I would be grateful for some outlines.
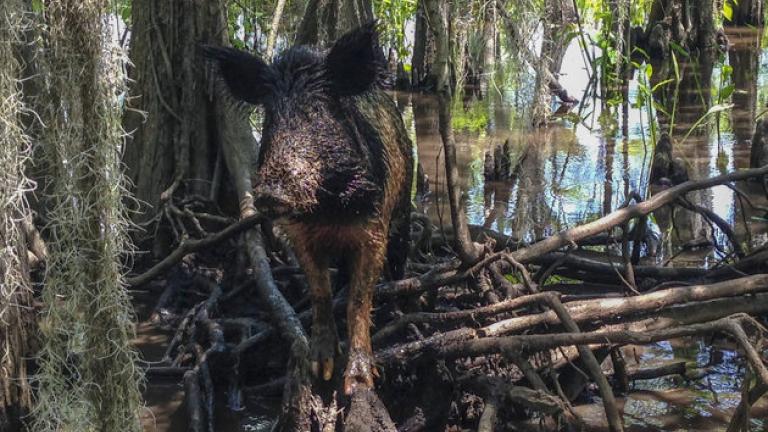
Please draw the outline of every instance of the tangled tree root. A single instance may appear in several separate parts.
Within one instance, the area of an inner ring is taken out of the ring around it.
[[[219,403],[215,389],[225,389],[230,408],[241,409],[242,395],[283,394],[283,403],[276,430],[395,431],[395,423],[428,429],[469,418],[450,410],[452,405],[472,410],[478,430],[490,430],[504,418],[538,415],[579,426],[585,423],[570,405],[590,382],[597,383],[610,430],[623,431],[621,414],[613,393],[626,391],[631,381],[675,374],[694,378],[707,370],[688,370],[680,363],[650,368],[628,368],[618,347],[628,344],[641,345],[683,336],[722,334],[735,341],[759,381],[737,409],[731,426],[743,424],[747,407],[764,393],[768,372],[759,353],[765,329],[747,314],[768,313],[767,252],[758,251],[711,270],[633,265],[630,259],[582,256],[579,244],[609,243],[613,229],[678,199],[689,191],[768,173],[768,167],[682,184],[643,202],[627,206],[596,221],[522,247],[497,234],[485,244],[483,257],[474,265],[465,268],[451,255],[435,256],[435,241],[423,241],[423,232],[436,232],[424,218],[416,218],[415,243],[421,250],[412,251],[411,277],[378,285],[373,341],[382,374],[375,391],[358,391],[349,398],[341,397],[338,380],[320,384],[309,374],[307,327],[311,320],[306,284],[288,246],[279,232],[256,216],[233,223],[219,233],[180,243],[173,260],[203,249],[188,247],[202,241],[209,248],[242,238],[239,250],[246,251],[247,273],[240,267],[222,267],[233,274],[202,285],[205,296],[180,316],[164,365],[150,368],[149,374],[183,376],[192,430],[214,431],[213,405]],[[559,293],[566,285],[544,285],[551,274],[579,275],[581,295]],[[641,293],[632,294],[610,277],[632,266]],[[271,355],[283,358],[288,367],[254,372],[253,365],[263,364]],[[441,402],[445,395],[415,396],[427,389],[451,389],[456,396]],[[334,300],[334,312],[342,316],[346,300],[342,289]],[[418,304],[418,310],[402,315],[391,304]],[[131,281],[141,281],[163,274],[156,266]],[[249,298],[254,294],[254,311],[232,300]],[[168,285],[159,304],[172,303]],[[461,401],[480,399],[480,410]],[[604,370],[600,363],[609,355],[611,368]],[[473,226],[472,233],[484,235],[490,232]],[[520,282],[512,284],[505,275],[515,274]],[[406,401],[400,400],[404,391],[414,395]]]

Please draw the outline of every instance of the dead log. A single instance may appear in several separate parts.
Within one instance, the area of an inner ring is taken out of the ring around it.
[[[701,302],[728,297],[744,296],[768,291],[768,275],[757,275],[706,285],[698,285],[667,289],[629,298],[617,298],[577,301],[564,304],[566,309],[576,322],[595,321],[616,318],[626,319],[646,313],[690,302]],[[470,328],[463,328],[433,335],[422,340],[402,344],[380,351],[377,355],[378,360],[384,363],[399,361],[410,361],[431,349],[437,349],[442,346],[474,338],[487,338],[519,332],[540,325],[557,325],[561,323],[553,311],[539,313],[510,318],[478,329]],[[701,310],[696,316],[703,317],[708,310]]]
[[[649,380],[672,375],[676,375],[685,376],[687,371],[686,364],[684,361],[680,361],[661,365],[656,367],[630,369],[627,373],[627,377],[629,381],[642,380]]]
[[[495,353],[518,352],[530,353],[548,350],[563,346],[599,344],[621,345],[626,344],[646,344],[671,339],[717,333],[725,333],[741,341],[740,335],[735,330],[734,326],[738,326],[741,316],[722,318],[718,320],[666,329],[638,332],[629,330],[601,331],[578,333],[563,333],[507,336],[476,339],[447,344],[436,348],[436,353],[442,358],[453,358],[467,356],[480,356]],[[748,354],[748,358],[761,375],[766,368],[761,362],[754,363]],[[746,348],[742,343],[742,348]]]
[[[565,304],[568,311],[578,323],[588,320],[602,320],[656,310],[678,304],[697,301],[703,301],[726,297],[731,297],[768,291],[768,275],[757,275],[706,285],[697,285],[666,289],[634,297],[590,300],[573,302]],[[508,334],[540,324],[558,324],[559,320],[553,311],[538,314],[512,318],[492,324],[478,331],[478,335],[486,337]]]

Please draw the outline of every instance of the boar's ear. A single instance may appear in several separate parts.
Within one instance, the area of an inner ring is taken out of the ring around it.
[[[382,79],[385,71],[386,62],[379,44],[377,26],[375,20],[350,31],[337,40],[328,54],[326,60],[326,68],[334,91],[342,96],[355,95],[370,89]]]
[[[236,98],[252,104],[261,104],[269,94],[274,74],[272,68],[259,58],[242,51],[232,48],[204,45],[199,48],[204,56],[218,63],[221,75],[232,94]]]

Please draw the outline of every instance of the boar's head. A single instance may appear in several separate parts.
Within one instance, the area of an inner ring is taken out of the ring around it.
[[[380,199],[385,172],[382,139],[364,118],[355,101],[380,88],[385,78],[385,62],[378,40],[376,25],[371,23],[354,30],[341,37],[326,54],[304,46],[293,47],[278,55],[271,64],[242,51],[229,48],[203,47],[204,54],[217,61],[221,76],[232,94],[238,100],[264,107],[264,119],[258,166],[258,178],[255,193],[257,208],[276,217],[305,218],[352,218],[369,216],[376,211],[376,204]]]

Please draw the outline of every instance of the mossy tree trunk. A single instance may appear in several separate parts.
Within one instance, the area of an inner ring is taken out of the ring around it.
[[[28,23],[24,15],[24,6],[20,0],[4,0],[0,5],[0,58],[4,59],[0,64],[0,204],[0,307],[0,431],[10,431],[21,430],[21,420],[30,410],[32,403],[31,390],[27,378],[27,359],[33,355],[31,343],[34,321],[32,305],[32,294],[27,256],[27,244],[24,226],[31,219],[25,199],[26,191],[31,188],[31,182],[24,176],[30,152],[30,142],[24,130],[22,118],[24,109],[21,92],[22,64],[18,59],[20,41]]]
[[[110,3],[105,0],[58,0],[42,3],[45,28],[42,37],[46,48],[40,63],[40,72],[46,77],[45,108],[40,114],[45,126],[42,137],[50,182],[47,190],[50,221],[46,228],[49,250],[42,294],[44,307],[39,320],[41,346],[36,377],[38,388],[33,430],[37,432],[56,431],[140,431],[139,413],[141,402],[136,352],[129,346],[134,334],[133,316],[127,292],[122,282],[123,260],[131,247],[127,244],[125,210],[122,203],[126,194],[120,158],[124,138],[120,123],[122,111],[118,97],[124,90],[123,54],[110,40],[106,20]]]

